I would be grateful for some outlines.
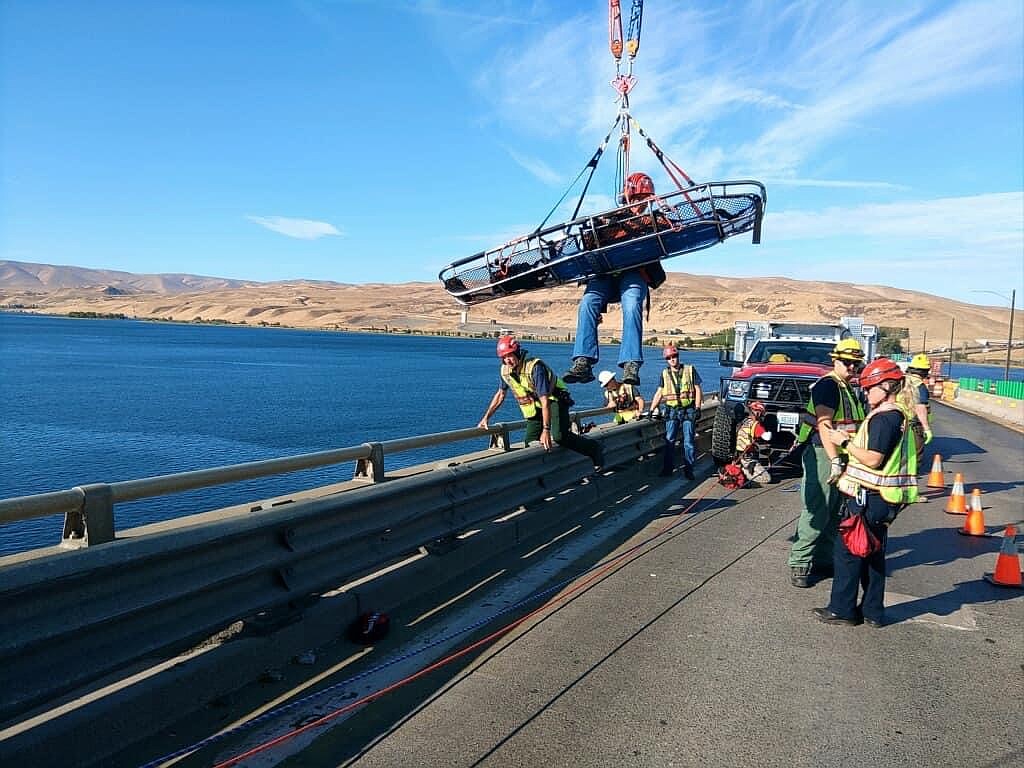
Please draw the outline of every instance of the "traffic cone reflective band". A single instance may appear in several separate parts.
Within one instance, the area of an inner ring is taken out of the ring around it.
[[[978,489],[974,489],[971,496],[969,506],[965,523],[962,529],[958,529],[959,534],[971,536],[987,536],[985,525],[981,499],[981,491]]]
[[[1005,529],[1001,548],[998,557],[994,574],[985,573],[984,577],[986,581],[995,585],[1020,589],[1024,588],[1024,581],[1022,575],[1020,559],[1015,540],[1016,530],[1013,525],[1008,525]]]
[[[944,476],[942,466],[941,456],[936,454],[933,459],[932,467],[928,476],[926,484],[926,488],[937,488],[944,489]]]
[[[952,491],[944,511],[949,514],[967,514],[966,502],[962,474],[956,473]]]

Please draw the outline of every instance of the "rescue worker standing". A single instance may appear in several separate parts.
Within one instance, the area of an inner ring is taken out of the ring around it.
[[[598,375],[598,380],[604,392],[606,406],[616,408],[612,423],[619,424],[628,422],[638,418],[644,407],[644,399],[640,396],[639,391],[634,385],[622,383],[616,380],[613,372],[605,370]]]
[[[925,446],[932,441],[933,435],[930,425],[930,397],[927,385],[924,380],[930,374],[930,361],[923,352],[913,357],[906,371],[905,382],[899,394],[901,404],[910,412],[911,418],[910,424],[915,434],[919,460]]]
[[[827,573],[832,570],[834,541],[837,531],[841,495],[835,487],[844,467],[846,450],[833,443],[829,437],[831,429],[837,428],[852,436],[865,416],[861,402],[850,386],[850,379],[863,367],[864,353],[857,339],[848,338],[839,341],[830,353],[834,370],[822,377],[811,386],[809,404],[798,434],[798,442],[806,445],[802,455],[803,477],[801,491],[803,506],[798,522],[796,536],[789,555],[790,579],[794,587],[809,588],[812,569]]]
[[[477,427],[487,429],[489,419],[503,403],[508,389],[512,390],[526,420],[525,445],[538,441],[549,451],[554,443],[589,457],[598,469],[604,464],[604,451],[600,443],[572,432],[569,408],[573,402],[568,390],[543,361],[530,357],[513,336],[507,335],[499,338],[497,344],[497,355],[501,362],[499,386]]]
[[[670,476],[674,468],[675,442],[681,432],[683,445],[684,473],[688,480],[694,480],[695,447],[694,442],[695,426],[702,404],[701,378],[692,365],[680,365],[678,349],[669,343],[663,350],[663,357],[667,363],[666,369],[662,371],[661,382],[652,399],[651,408],[652,415],[663,400],[666,406],[666,443],[663,450],[663,465],[660,476]]]
[[[834,575],[829,606],[812,611],[822,622],[833,624],[855,625],[863,621],[874,627],[882,626],[884,619],[885,555],[888,527],[903,507],[917,500],[916,469],[917,446],[913,430],[908,428],[912,412],[900,401],[899,394],[904,386],[904,374],[896,363],[883,357],[866,366],[860,377],[860,384],[867,396],[870,412],[852,439],[844,430],[829,429],[828,436],[830,443],[848,450],[848,466],[836,485],[844,495],[844,517],[862,515],[869,531],[878,539],[878,549],[862,557],[851,553],[843,541],[837,542],[834,555]],[[857,605],[858,585],[863,585],[863,600]]]

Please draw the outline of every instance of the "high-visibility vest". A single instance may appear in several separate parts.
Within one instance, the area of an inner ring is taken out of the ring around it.
[[[740,424],[737,429],[736,438],[736,450],[738,454],[742,454],[746,452],[751,445],[765,432],[763,425],[752,416],[747,416]]]
[[[612,397],[612,401],[616,411],[615,423],[622,423],[630,421],[636,418],[636,390],[634,385],[624,383],[619,385],[618,389]]]
[[[910,415],[906,408],[899,403],[887,402],[874,409],[862,423],[851,443],[860,448],[867,448],[870,421],[876,415],[887,411],[898,410],[903,417],[902,436],[882,468],[874,469],[862,464],[853,454],[849,454],[847,467],[837,484],[838,489],[849,496],[856,496],[860,488],[875,490],[890,504],[907,504],[915,502],[918,498],[917,479],[917,446],[913,430],[909,428]]]
[[[848,384],[833,371],[822,377],[819,381],[831,377],[837,382],[839,393],[839,404],[832,417],[833,428],[854,434],[864,419],[863,407]],[[806,410],[812,419],[802,418],[797,441],[804,444],[816,430],[815,424],[817,420],[812,385],[811,394]],[[837,450],[844,451],[837,446]]]
[[[681,365],[678,372],[674,372],[671,368],[667,368],[662,371],[661,391],[666,405],[670,407],[688,407],[694,403],[695,391],[693,365]]]
[[[521,365],[519,377],[515,376],[513,368],[502,363],[500,376],[513,392],[525,418],[534,418],[538,412],[539,397],[533,387],[532,374],[537,364],[542,361],[535,358],[527,358]],[[568,394],[568,389],[560,378],[554,377],[553,373],[548,369],[548,381],[554,380],[552,396],[556,396],[556,390],[563,390]]]

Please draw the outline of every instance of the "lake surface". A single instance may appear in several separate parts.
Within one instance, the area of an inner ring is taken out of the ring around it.
[[[0,498],[67,489],[85,483],[117,481],[305,453],[475,426],[497,387],[498,364],[493,340],[154,323],[144,321],[76,319],[0,313]],[[347,464],[116,505],[117,530],[350,479],[354,465]],[[0,554],[59,543],[63,517],[58,516],[0,526]],[[385,468],[392,470],[482,448],[487,440],[479,439],[386,456]],[[717,351],[683,353],[702,375],[707,393],[717,391],[721,373]],[[523,344],[561,373],[570,365],[571,345],[527,342]],[[646,347],[641,392],[650,402],[663,364],[659,349]],[[571,387],[578,408],[598,407],[603,403],[597,382]],[[955,365],[955,375],[1001,378],[1001,367]],[[491,423],[522,418],[511,396]],[[618,348],[602,347],[605,363],[594,368],[614,369]]]

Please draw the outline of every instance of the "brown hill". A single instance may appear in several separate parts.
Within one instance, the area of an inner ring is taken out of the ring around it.
[[[574,332],[577,302],[582,289],[571,286],[519,295],[467,309],[460,306],[435,283],[371,284],[356,285],[306,280],[260,283],[187,275],[148,275],[0,261],[0,305],[53,314],[76,312],[117,313],[141,318],[238,323],[349,330],[376,329],[477,333],[507,328],[543,336],[564,337]],[[969,304],[927,294],[882,286],[795,280],[788,278],[730,278],[669,272],[667,283],[652,293],[651,315],[645,326],[645,336],[699,336],[729,327],[737,320],[773,319],[828,322],[845,315],[861,316],[878,325],[909,328],[912,349],[949,346],[951,320],[955,317],[954,345],[974,344],[977,339],[1006,339],[1009,310]],[[607,336],[618,336],[622,319],[615,304],[601,328]]]

